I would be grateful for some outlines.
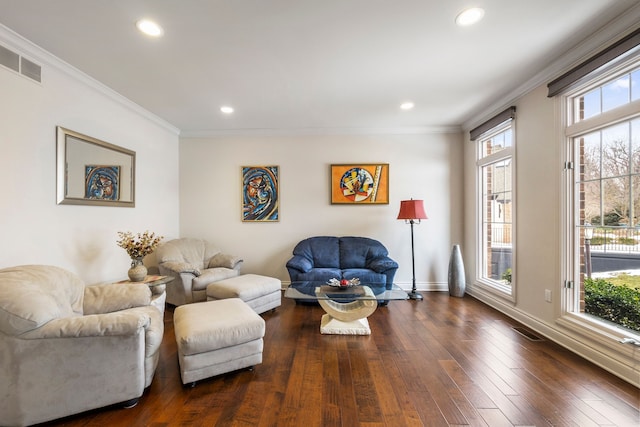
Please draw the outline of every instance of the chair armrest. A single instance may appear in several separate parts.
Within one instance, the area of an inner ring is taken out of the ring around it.
[[[135,307],[149,305],[151,302],[151,292],[148,286],[141,284],[121,284],[115,283],[110,284],[87,286],[84,291],[83,312],[85,315],[109,313]]]
[[[160,264],[160,266],[172,271],[177,274],[185,273],[189,273],[198,276],[202,275],[200,269],[192,264],[184,262],[178,262],[168,261]]]
[[[398,269],[398,263],[387,257],[381,257],[370,261],[366,267],[378,273],[382,273],[388,270],[393,269]]]
[[[298,270],[304,273],[309,272],[313,267],[312,261],[305,257],[299,255],[295,255],[287,262],[286,267]]]
[[[19,336],[24,339],[67,338],[108,336],[124,336],[135,335],[142,329],[147,327],[151,321],[150,315],[144,312],[128,311],[55,319],[40,327]]]
[[[227,254],[222,253],[218,253],[210,259],[208,264],[208,268],[214,268],[223,267],[232,269],[236,269],[239,264],[243,262],[242,258],[238,256]]]

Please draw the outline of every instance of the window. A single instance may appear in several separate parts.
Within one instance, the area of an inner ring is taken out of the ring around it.
[[[476,283],[480,286],[509,298],[514,299],[513,282],[514,238],[513,234],[514,204],[514,152],[513,120],[515,108],[511,107],[508,115],[488,122],[493,126],[476,135],[477,153],[477,181],[478,185],[477,218],[477,232],[478,255],[476,277]]]
[[[614,66],[609,70],[565,95],[567,152],[566,225],[568,238],[565,244],[567,259],[568,283],[576,283],[574,287],[567,286],[564,313],[589,328],[622,336],[640,334],[640,320],[637,299],[640,295],[640,55],[636,54],[625,63]]]
[[[573,97],[573,110],[574,114],[573,121],[576,122],[584,121],[601,114],[640,99],[640,70],[634,70],[630,72],[625,72],[609,81],[598,86],[590,90],[586,93],[577,95]]]

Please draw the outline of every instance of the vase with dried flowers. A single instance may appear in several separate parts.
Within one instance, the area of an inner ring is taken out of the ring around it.
[[[135,235],[128,231],[126,232],[118,232],[119,240],[117,240],[118,246],[124,248],[132,260],[131,267],[128,272],[128,276],[130,280],[136,282],[143,281],[147,274],[147,269],[143,263],[143,258],[153,252],[163,238],[163,236],[157,236],[153,233],[146,231]]]

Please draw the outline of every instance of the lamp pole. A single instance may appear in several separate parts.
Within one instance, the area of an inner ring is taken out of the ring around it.
[[[417,300],[422,300],[423,296],[417,292],[416,281],[415,267],[414,244],[414,238],[413,227],[415,222],[412,218],[409,222],[410,223],[411,235],[412,262],[412,291],[408,295],[410,299]]]

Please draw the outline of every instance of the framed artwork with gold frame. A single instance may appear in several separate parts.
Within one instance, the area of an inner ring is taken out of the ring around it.
[[[332,164],[330,172],[331,204],[389,204],[389,164],[384,163],[376,164]]]

